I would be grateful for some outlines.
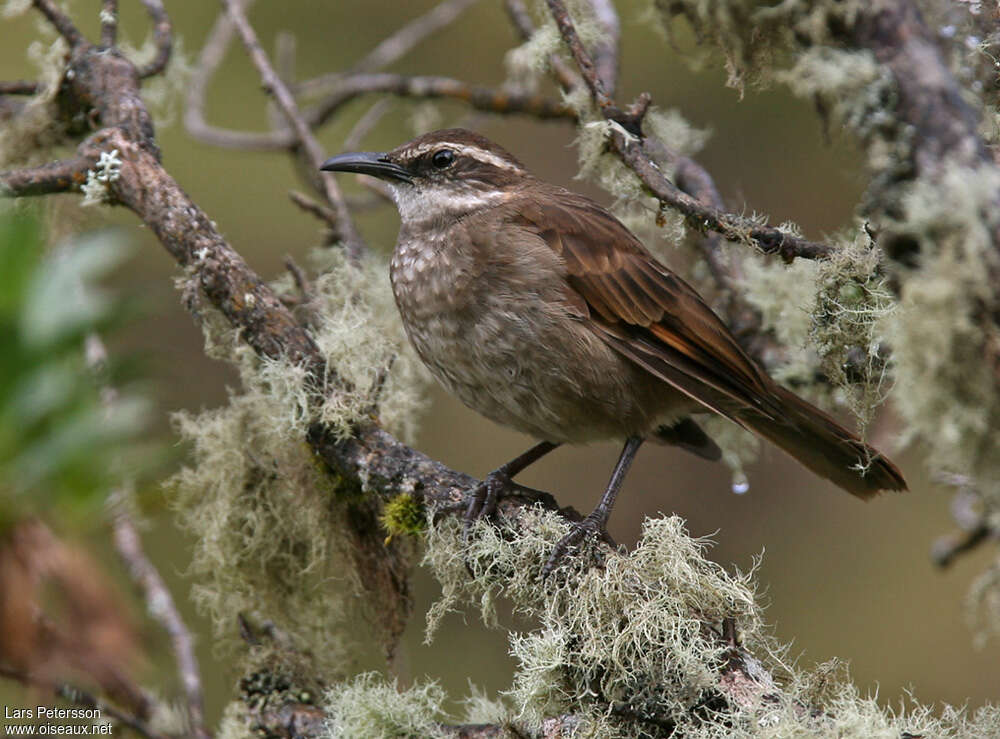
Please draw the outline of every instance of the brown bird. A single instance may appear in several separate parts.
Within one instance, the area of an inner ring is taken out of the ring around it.
[[[709,460],[721,457],[717,445],[688,417],[692,413],[715,412],[772,442],[817,474],[864,500],[883,490],[906,490],[905,480],[891,462],[824,413],[777,384],[745,353],[723,322],[687,283],[651,256],[636,237],[615,217],[590,199],[533,177],[509,152],[476,133],[456,128],[427,133],[387,153],[346,153],[327,160],[321,169],[370,174],[387,182],[402,219],[390,273],[396,302],[410,342],[434,376],[466,405],[493,420],[543,441],[491,473],[473,493],[466,521],[491,513],[514,475],[561,444],[625,438],[625,446],[598,506],[558,544],[545,568],[546,573],[586,535],[603,534],[614,500],[639,446],[647,438],[677,445]]]

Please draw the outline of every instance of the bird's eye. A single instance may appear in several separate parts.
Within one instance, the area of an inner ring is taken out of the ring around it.
[[[453,151],[449,149],[442,149],[435,152],[432,157],[432,164],[438,169],[444,169],[451,165],[455,158],[455,155]]]

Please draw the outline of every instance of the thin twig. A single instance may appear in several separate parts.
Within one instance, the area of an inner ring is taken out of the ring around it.
[[[193,639],[176,606],[169,590],[156,568],[143,551],[141,541],[135,526],[123,507],[119,506],[112,519],[113,537],[116,549],[126,564],[133,579],[142,590],[150,615],[159,622],[169,636],[183,687],[188,715],[194,735],[206,739],[210,736],[204,724],[204,698],[199,667],[194,650]]]
[[[562,0],[547,0],[548,6],[561,36],[566,44],[582,76],[590,91],[595,103],[602,112],[614,107],[614,104],[606,89],[602,79],[598,76],[594,61],[585,48],[577,32],[571,17]]]
[[[450,24],[458,18],[460,14],[478,0],[445,0],[426,13],[409,22],[380,43],[360,60],[353,65],[347,73],[337,73],[325,74],[299,83],[295,88],[295,94],[310,95],[324,92],[338,85],[346,76],[381,70],[404,56],[426,38]]]
[[[185,127],[191,135],[203,142],[220,147],[250,150],[286,150],[294,141],[292,133],[286,129],[268,133],[255,133],[215,127],[207,123],[204,113],[208,85],[225,56],[234,34],[234,24],[228,13],[221,11],[204,43],[188,87],[184,118]],[[247,9],[253,5],[254,0],[244,0],[244,8]]]
[[[274,64],[275,70],[279,77],[289,89],[294,89],[296,70],[297,40],[295,34],[285,30],[279,30],[276,34],[274,47]],[[267,106],[268,117],[272,130],[278,130],[287,129],[283,113],[270,101]]]
[[[479,0],[445,0],[429,11],[410,22],[381,42],[370,52],[352,67],[351,73],[374,71],[382,69],[401,58],[422,41],[453,22],[469,7]]]
[[[295,205],[307,213],[314,216],[327,225],[332,231],[336,232],[337,226],[337,216],[334,211],[310,198],[304,194],[296,191],[290,191],[289,197]]]
[[[173,34],[171,22],[161,0],[142,0],[152,23],[152,31],[156,54],[150,62],[138,68],[139,79],[144,79],[161,73],[166,67],[171,57],[173,48]]]
[[[109,716],[121,724],[130,728],[138,734],[149,739],[169,739],[164,735],[151,729],[144,721],[81,689],[65,683],[55,683],[34,677],[29,674],[0,664],[0,676],[20,683],[26,686],[49,691],[55,696],[73,704],[98,711],[103,716]]]
[[[931,557],[934,563],[942,568],[948,567],[959,555],[975,550],[981,544],[995,537],[995,533],[985,521],[970,531],[944,536],[936,540],[932,546]]]
[[[522,0],[505,0],[505,8],[509,19],[523,41],[527,41],[532,37],[536,30],[530,14]],[[553,53],[549,55],[548,61],[550,69],[562,89],[567,92],[572,91],[585,84],[579,74],[572,68],[557,54]]]
[[[288,88],[278,76],[271,64],[243,10],[241,0],[222,0],[223,6],[228,10],[237,31],[262,80],[263,86],[274,99],[286,118],[309,161],[317,172],[325,157],[324,152],[310,130]],[[331,175],[324,173],[316,179],[322,195],[337,214],[337,232],[346,252],[353,261],[359,259],[366,248],[351,219],[344,197]]]
[[[34,95],[39,91],[40,85],[38,82],[25,80],[17,80],[8,82],[0,81],[0,95]]]
[[[84,37],[66,14],[51,0],[33,0],[33,5],[44,15],[57,31],[67,42],[72,48],[87,42]]]
[[[346,104],[363,94],[384,93],[421,99],[450,98],[465,102],[475,109],[503,115],[524,114],[546,119],[554,118],[575,119],[574,112],[561,103],[539,95],[522,95],[476,86],[451,78],[435,76],[410,76],[394,74],[359,74],[348,77],[337,75],[338,86],[327,99],[301,113],[309,128],[315,128],[325,123]],[[228,14],[224,12],[219,15],[203,47],[196,66],[197,71],[189,84],[184,122],[189,133],[200,141],[216,146],[243,150],[280,151],[294,146],[297,139],[294,131],[287,127],[264,133],[222,128],[209,124],[204,115],[208,84],[223,59],[234,32],[234,26]]]
[[[312,291],[310,282],[304,271],[289,254],[284,258],[284,265],[291,275],[298,289],[303,302],[307,302],[311,299]]]
[[[436,76],[411,76],[388,73],[357,74],[344,79],[343,84],[306,114],[312,125],[320,125],[326,122],[347,103],[362,94],[379,93],[389,93],[399,96],[425,99],[446,98],[460,100],[475,109],[503,115],[526,114],[541,119],[555,119],[576,120],[576,113],[570,107],[561,102],[539,94],[511,92],[475,85],[451,78]]]
[[[616,90],[619,66],[620,22],[612,0],[589,0],[596,20],[601,29],[600,40],[594,44],[593,53],[596,74],[603,84],[605,90],[609,97],[613,97]]]
[[[100,21],[101,19],[101,46],[105,48],[110,48],[115,44],[117,39],[118,19],[118,4],[117,0],[103,0]]]
[[[0,196],[7,194],[14,196],[33,196],[65,192],[80,188],[87,180],[87,172],[93,165],[93,161],[82,156],[73,159],[56,161],[35,167],[0,173]]]
[[[629,109],[620,109],[608,94],[602,80],[598,77],[594,61],[583,45],[563,0],[546,0],[561,35],[575,61],[602,116],[612,124],[608,138],[621,160],[634,171],[653,196],[684,215],[689,225],[700,231],[714,231],[729,240],[752,245],[764,252],[780,254],[787,262],[796,257],[815,259],[827,258],[834,250],[830,245],[811,241],[706,204],[682,191],[664,175],[642,138],[641,123],[650,102],[649,96],[643,93]]]
[[[349,151],[358,149],[364,139],[389,111],[393,108],[394,104],[390,98],[382,98],[373,103],[369,108],[358,120],[344,140],[344,150]]]

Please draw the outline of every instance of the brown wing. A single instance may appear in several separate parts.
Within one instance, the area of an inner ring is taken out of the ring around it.
[[[780,413],[772,401],[771,382],[743,351],[725,325],[690,286],[669,269],[656,261],[621,222],[590,200],[561,189],[550,198],[532,198],[519,209],[518,224],[536,232],[566,262],[568,284],[590,308],[591,327],[611,347],[703,405],[742,424],[735,414],[750,407],[768,417]]]

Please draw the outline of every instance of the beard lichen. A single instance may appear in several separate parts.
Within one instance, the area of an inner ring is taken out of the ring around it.
[[[421,370],[403,343],[383,264],[367,263],[356,267],[332,250],[320,258],[326,271],[312,282],[303,308],[309,313],[315,341],[345,386],[320,389],[304,368],[284,358],[261,358],[245,345],[221,316],[206,308],[202,312],[208,354],[231,362],[239,369],[240,388],[229,390],[229,403],[218,409],[175,415],[179,436],[191,445],[191,462],[171,479],[173,501],[182,527],[196,540],[191,568],[194,600],[211,617],[218,639],[231,645],[238,636],[237,613],[251,614],[273,623],[302,653],[311,652],[321,675],[333,675],[360,655],[352,645],[376,640],[350,640],[351,623],[373,623],[370,618],[349,618],[363,599],[353,597],[360,587],[353,567],[345,517],[348,500],[340,494],[341,484],[324,465],[318,465],[305,439],[308,426],[318,419],[340,435],[349,435],[356,424],[377,415],[386,426],[406,437],[414,432]],[[291,291],[291,280],[283,280],[276,286],[280,294]]]
[[[970,475],[981,488],[996,490],[1000,479],[1000,398],[995,367],[988,358],[995,355],[1000,335],[986,316],[998,314],[993,277],[1000,269],[992,238],[998,226],[995,199],[1000,189],[1000,171],[992,167],[973,169],[954,167],[944,173],[939,183],[918,181],[902,199],[903,219],[892,229],[914,240],[919,248],[919,264],[901,274],[901,310],[889,321],[889,337],[893,350],[898,389],[893,398],[909,438],[921,440],[929,451],[928,463],[936,469]]]
[[[400,690],[395,681],[389,683],[376,673],[363,673],[330,689],[326,695],[325,710],[327,715],[326,734],[331,739],[397,739],[401,737],[418,737],[430,739],[443,739],[456,735],[441,728],[439,721],[442,716],[441,707],[446,697],[442,688],[434,681],[418,683],[406,690]]]
[[[544,581],[540,571],[557,540],[565,533],[565,524],[557,515],[536,509],[519,511],[521,535],[512,539],[490,523],[479,523],[463,548],[458,522],[443,522],[429,528],[425,561],[442,585],[442,597],[428,613],[428,639],[445,613],[464,603],[477,603],[486,622],[496,624],[494,605],[498,597],[509,598],[516,610],[540,622],[531,633],[511,634],[511,651],[519,663],[508,698],[518,723],[538,732],[546,718],[567,713],[580,714],[592,727],[617,725],[623,732],[596,736],[633,736],[640,725],[629,721],[628,715],[652,716],[665,722],[684,722],[697,702],[718,684],[718,665],[724,660],[725,644],[705,626],[732,617],[739,623],[743,642],[757,646],[765,642],[749,575],[729,573],[703,556],[706,543],[688,536],[679,517],[647,520],[638,547],[630,555],[608,554],[596,568],[590,555],[574,558]]]
[[[842,238],[837,240],[838,247],[830,258],[820,263],[816,272],[816,295],[811,314],[810,339],[820,358],[819,369],[854,415],[863,438],[880,405],[886,400],[892,384],[884,349],[886,324],[893,316],[897,303],[880,268],[881,253],[863,229],[852,239]]]
[[[598,739],[623,739],[639,736],[683,736],[701,739],[732,737],[898,737],[906,734],[933,737],[994,736],[1000,728],[1000,711],[989,706],[973,711],[948,706],[932,708],[910,699],[895,708],[881,707],[874,696],[861,694],[840,663],[827,663],[809,671],[787,664],[785,650],[766,632],[751,573],[730,573],[706,557],[707,541],[691,538],[678,517],[647,519],[639,545],[630,554],[606,553],[595,562],[596,550],[591,546],[543,581],[540,570],[567,526],[561,518],[540,508],[517,511],[518,537],[487,522],[479,522],[464,542],[460,522],[450,518],[435,522],[429,514],[424,563],[442,584],[443,596],[428,613],[428,637],[444,613],[467,605],[478,607],[488,625],[498,626],[493,604],[501,597],[537,624],[531,631],[509,635],[512,654],[518,662],[512,685],[497,702],[474,690],[463,721],[491,723],[512,736],[568,735]],[[327,694],[328,737],[450,736],[441,725],[456,722],[442,712],[447,697],[434,682],[422,681],[403,691],[394,682],[367,672],[338,685]],[[766,659],[767,665],[745,656],[747,684],[730,693],[726,668],[732,653],[721,632],[727,619],[733,619],[739,646]]]

